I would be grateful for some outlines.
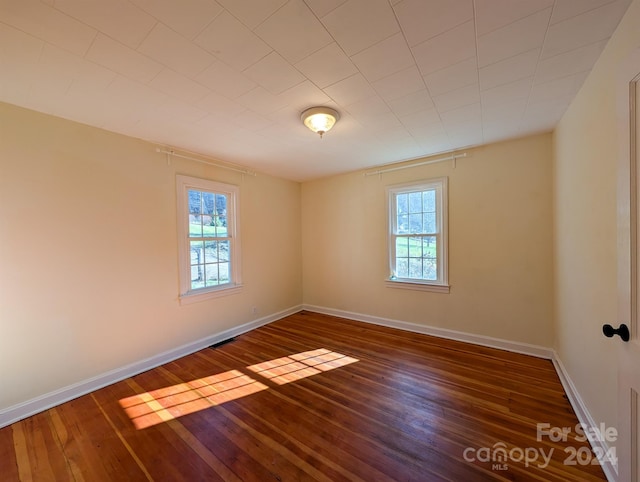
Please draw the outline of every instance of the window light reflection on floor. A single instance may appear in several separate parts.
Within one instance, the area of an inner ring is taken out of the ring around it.
[[[120,404],[137,429],[142,429],[268,389],[267,385],[238,370],[231,370],[222,373],[120,399]],[[279,385],[285,384],[356,362],[357,359],[325,349],[318,349],[267,361],[247,367],[250,371]]]

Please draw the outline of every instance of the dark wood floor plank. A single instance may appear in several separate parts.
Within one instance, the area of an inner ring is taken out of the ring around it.
[[[3,481],[138,481],[270,481],[372,481],[376,480],[457,481],[511,480],[566,481],[605,481],[600,466],[565,465],[567,447],[588,448],[586,442],[537,440],[537,422],[559,427],[574,427],[578,423],[550,360],[308,312],[301,312],[237,337],[234,342],[196,353],[102,389],[0,430],[0,472]],[[529,449],[551,454],[549,462],[508,460],[505,466],[493,460],[465,460],[464,454],[498,447],[514,451]]]

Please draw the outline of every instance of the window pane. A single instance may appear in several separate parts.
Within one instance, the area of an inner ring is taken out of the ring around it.
[[[425,233],[436,233],[436,214],[434,213],[424,213],[423,216],[423,228]]]
[[[220,216],[226,216],[227,208],[227,196],[222,194],[216,194],[215,196],[216,200],[215,202],[216,204],[215,209],[216,213]]]
[[[209,192],[202,192],[202,213],[210,218],[214,213],[214,194]]]
[[[191,265],[197,264],[204,263],[204,243],[201,241],[190,241],[190,253]]]
[[[406,258],[397,258],[396,261],[396,276],[400,278],[407,278],[408,276],[408,259]]]
[[[422,275],[425,280],[437,280],[437,263],[436,259],[430,258],[425,258],[423,265],[423,273]]]
[[[423,201],[423,210],[426,212],[435,212],[436,208],[436,190],[429,190],[422,193]]]
[[[413,234],[419,233],[423,233],[423,215],[419,213],[417,214],[409,214],[409,232]]]
[[[427,258],[437,258],[437,245],[435,236],[425,236],[423,239],[423,256]]]
[[[219,263],[219,283],[229,283],[230,281],[229,272],[229,268],[230,264],[227,262],[223,262],[225,263]]]
[[[202,237],[202,226],[201,222],[202,216],[194,214],[189,214],[189,237]]]
[[[227,219],[226,215],[219,215],[216,222],[217,230],[217,236],[220,237],[227,237],[228,235],[227,223]]]
[[[408,234],[409,232],[409,216],[405,214],[403,215],[399,215],[397,219],[397,234]]]
[[[422,258],[409,258],[409,278],[414,278],[418,279],[422,278]]]
[[[191,266],[191,289],[196,289],[204,287],[204,265],[197,265],[195,266]]]
[[[190,190],[188,191],[189,209],[189,213],[196,214],[202,214],[201,207],[201,200],[202,196],[200,191]]]
[[[214,223],[213,225],[213,221],[210,221],[206,223],[208,224],[203,225],[203,236],[206,237],[216,237],[216,229]]]
[[[397,258],[408,257],[409,249],[409,239],[405,237],[398,237],[400,238],[396,238],[396,256]]]
[[[396,214],[401,215],[399,214],[404,214],[408,212],[408,195],[406,194],[398,194],[396,197],[396,210],[397,210]]]
[[[218,262],[218,249],[217,242],[213,241],[207,241],[205,244],[204,262],[209,263]]]
[[[213,264],[209,264],[205,265],[206,277],[205,286],[209,287],[219,285],[218,263]]]
[[[422,192],[414,192],[409,194],[409,213],[417,213],[422,212]]]
[[[422,237],[410,237],[409,240],[409,257],[416,258],[420,258],[423,256],[422,243]]]
[[[230,243],[227,239],[227,241],[222,241],[218,242],[218,249],[219,247],[218,255],[218,259],[221,261],[228,261],[230,260],[229,253],[230,247]]]

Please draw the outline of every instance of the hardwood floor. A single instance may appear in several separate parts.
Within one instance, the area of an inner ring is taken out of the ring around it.
[[[209,348],[0,429],[0,479],[4,481],[239,481],[301,481],[448,480],[455,481],[504,480],[577,481],[606,480],[599,465],[564,465],[573,450],[580,454],[583,461],[593,456],[586,443],[575,440],[577,421],[550,361],[308,312],[301,312],[241,336],[223,346]],[[568,441],[555,443],[547,436],[538,437],[537,423],[548,423],[550,427],[572,427]],[[499,447],[506,449],[506,460],[497,457]],[[541,454],[553,453],[547,466]]]

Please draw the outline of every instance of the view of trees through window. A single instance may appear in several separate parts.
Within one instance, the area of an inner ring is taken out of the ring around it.
[[[217,193],[195,190],[188,190],[189,215],[190,261],[191,281],[191,289],[196,289],[221,285],[230,282],[230,240],[227,225],[227,195]]]

